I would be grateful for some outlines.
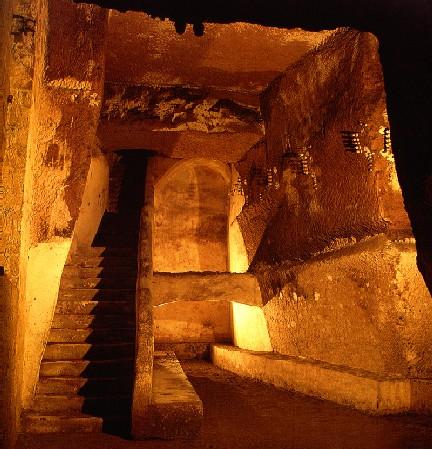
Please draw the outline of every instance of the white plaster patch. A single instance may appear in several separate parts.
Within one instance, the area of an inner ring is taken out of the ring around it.
[[[49,81],[47,84],[48,87],[65,89],[88,90],[92,90],[92,83],[89,81],[81,81],[73,77],[64,77],[66,78],[57,79]]]

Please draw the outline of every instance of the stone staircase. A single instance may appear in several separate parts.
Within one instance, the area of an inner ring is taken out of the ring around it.
[[[96,432],[101,431],[125,435],[129,433],[135,357],[135,301],[138,236],[144,188],[146,158],[138,153],[124,153],[119,159],[119,167],[113,169],[110,182],[110,204],[113,210],[105,213],[91,247],[81,249],[70,257],[63,271],[55,313],[43,358],[41,362],[39,378],[32,407],[25,414],[22,421],[24,432]]]
[[[70,257],[63,271],[55,313],[40,369],[39,379],[31,410],[27,411],[23,420],[23,431],[39,433],[56,432],[96,432],[101,431],[118,434],[125,434],[129,432],[134,367],[136,262],[136,246],[118,246],[136,241],[136,233],[130,228],[122,230],[127,237],[116,239],[117,246],[98,246],[82,249],[76,254]],[[112,214],[106,214],[101,225],[103,232],[96,237],[95,242],[113,241],[122,220]]]

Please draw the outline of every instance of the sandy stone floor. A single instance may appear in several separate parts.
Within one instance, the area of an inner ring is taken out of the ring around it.
[[[386,417],[373,417],[327,402],[292,393],[241,378],[235,375],[225,372],[205,362],[185,362],[183,366],[195,388],[203,401],[205,414],[201,434],[195,441],[149,441],[139,442],[123,440],[117,437],[101,434],[50,435],[40,436],[22,436],[18,449],[428,449],[432,448],[432,417],[408,416]]]

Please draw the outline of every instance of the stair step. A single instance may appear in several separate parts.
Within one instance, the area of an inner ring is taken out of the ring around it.
[[[65,361],[50,361],[42,360],[40,370],[40,376],[47,377],[62,377],[64,376],[93,378],[98,377],[111,377],[132,375],[134,371],[134,365],[132,357],[125,359],[110,360],[96,361],[87,361],[83,360]]]
[[[131,401],[130,396],[126,395],[91,397],[87,397],[75,395],[71,396],[63,395],[45,395],[37,394],[34,399],[31,411],[34,413],[53,414],[51,415],[59,414],[63,415],[68,414],[75,414],[81,412],[88,414],[99,416],[109,416],[114,414],[119,415],[126,415],[130,409]]]
[[[135,318],[130,316],[124,315],[69,315],[55,314],[52,324],[52,329],[81,329],[90,328],[94,329],[105,328],[115,329],[122,328],[134,328],[135,324]]]
[[[62,277],[60,287],[62,289],[84,289],[82,288],[91,289],[134,289],[136,285],[136,277],[126,277],[112,276],[114,277],[92,278],[70,277]]]
[[[79,329],[60,329],[52,328],[48,337],[48,343],[116,343],[133,342],[135,337],[135,328],[119,328],[115,329],[105,328],[91,329],[93,328]]]
[[[56,312],[60,314],[87,315],[94,314],[101,315],[105,314],[109,315],[116,314],[133,316],[135,309],[135,305],[129,301],[94,301],[78,300],[76,301],[57,301]]]
[[[77,255],[73,255],[68,261],[67,266],[84,267],[130,267],[136,269],[137,261],[136,257],[114,256],[105,256]]]
[[[27,433],[91,433],[102,432],[105,420],[99,417],[89,416],[82,414],[78,414],[74,416],[67,415],[63,416],[53,416],[30,413],[27,413],[22,421],[22,430]]]
[[[67,300],[71,301],[80,300],[90,300],[101,301],[105,300],[112,301],[130,301],[132,304],[135,300],[135,288],[113,289],[83,288],[70,289],[60,289],[58,298],[61,300]]]
[[[104,360],[112,358],[129,358],[134,356],[135,350],[134,343],[97,344],[81,343],[48,343],[46,347],[43,359],[45,361],[55,361],[90,360]]]
[[[83,267],[71,265],[66,265],[63,270],[62,279],[75,277],[88,278],[118,277],[132,277],[136,278],[136,273],[137,271],[136,266],[121,266],[113,265],[109,266]]]
[[[129,434],[130,430],[130,421],[129,417],[98,417],[87,415],[81,413],[74,415],[45,415],[41,414],[27,413],[22,421],[22,430],[27,433],[35,434],[52,433],[95,433],[102,432],[125,436]]]
[[[99,316],[106,314],[110,315],[115,314],[132,316],[135,312],[135,304],[125,301],[102,301],[80,300],[71,301],[65,300],[58,300],[56,308],[56,313],[61,314],[85,314],[83,315],[96,314]]]
[[[40,377],[37,386],[37,393],[47,395],[54,394],[73,395],[71,394],[90,395],[94,395],[95,396],[108,393],[115,394],[119,394],[123,393],[127,394],[131,392],[133,383],[131,377],[101,378],[90,379],[77,377]]]

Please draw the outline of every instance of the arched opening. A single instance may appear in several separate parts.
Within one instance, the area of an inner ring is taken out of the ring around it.
[[[159,272],[217,271],[224,272],[228,270],[228,231],[229,195],[230,179],[227,167],[220,163],[198,159],[192,159],[187,161],[179,162],[163,176],[155,186],[154,251],[154,271]]]

